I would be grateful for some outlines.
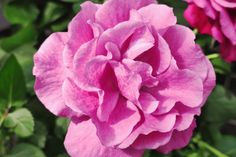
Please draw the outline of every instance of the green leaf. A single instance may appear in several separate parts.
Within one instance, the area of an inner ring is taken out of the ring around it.
[[[24,143],[20,143],[22,144],[19,144],[15,146],[14,147],[10,153],[5,157],[46,157],[42,151],[43,150],[41,150],[33,145]]]
[[[150,157],[150,150],[146,150],[144,153],[143,157]]]
[[[64,6],[54,2],[48,2],[45,9],[42,20],[41,24],[44,25],[55,21],[65,14],[66,12],[66,10]]]
[[[236,138],[235,136],[225,135],[224,135],[221,140],[220,139],[216,145],[217,148],[229,156],[233,156],[232,157],[236,156]]]
[[[32,25],[29,25],[21,29],[13,35],[5,38],[2,38],[0,41],[0,47],[6,51],[7,52],[9,52],[22,45],[23,44],[30,42],[32,42],[36,41],[37,37],[37,33],[35,29]]]
[[[34,47],[34,43],[31,42],[29,43],[24,44],[17,48],[12,51],[12,53],[14,53],[17,59],[23,70],[24,75],[28,92],[33,93],[34,93],[33,87],[34,83],[34,76],[32,75],[33,63],[33,56],[36,51],[36,49]]]
[[[36,121],[35,124],[34,130],[34,134],[30,137],[29,141],[35,145],[36,145],[41,148],[44,148],[46,143],[46,137],[48,133],[47,130],[46,126],[44,125],[45,124],[39,121]]]
[[[8,128],[12,128],[15,133],[20,137],[27,137],[31,135],[32,135],[34,128],[34,120],[32,115],[28,109],[22,108],[11,113],[10,112],[4,122],[4,126]]]
[[[66,154],[60,154],[56,157],[70,157]]]
[[[223,123],[231,119],[236,118],[236,97],[232,95],[229,96],[223,86],[217,85],[213,92],[209,97],[206,105],[205,106],[203,113],[203,116],[204,120],[209,121],[207,122]]]
[[[21,106],[25,103],[26,89],[24,77],[22,70],[14,55],[11,55],[7,60],[4,65],[0,71],[0,102],[4,104],[0,104],[2,105],[6,105],[9,109],[11,106],[15,106],[17,107]]]
[[[65,135],[67,131],[67,129],[69,125],[69,119],[65,118],[57,118],[56,121],[55,133],[58,138],[64,138]]]
[[[11,23],[14,24],[20,24],[25,26],[26,25],[33,22],[35,19],[36,21],[38,14],[39,16],[39,11],[35,4],[36,3],[29,3],[29,1],[24,1],[20,0],[22,1],[15,1],[8,3],[5,4],[3,9],[5,18]]]
[[[80,1],[82,2],[86,0],[62,0],[60,1],[73,3]]]
[[[216,72],[220,74],[226,74],[230,73],[231,69],[231,65],[223,60],[220,56],[219,58],[217,58],[211,59],[211,61],[213,65]]]

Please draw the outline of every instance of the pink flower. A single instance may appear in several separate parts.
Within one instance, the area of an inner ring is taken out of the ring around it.
[[[98,5],[91,2],[86,2],[81,5],[82,9],[69,24],[68,32],[52,34],[42,45],[34,57],[35,66],[33,72],[36,77],[35,92],[46,108],[56,115],[72,118],[64,144],[69,154],[73,157],[140,157],[145,149],[154,149],[165,153],[187,146],[195,126],[195,115],[199,115],[203,105],[215,84],[215,76],[212,66],[194,41],[195,37],[190,29],[176,24],[176,19],[171,8],[165,5],[156,4],[155,0],[108,0],[102,5]]]
[[[228,0],[186,0],[189,4],[187,9],[186,10],[184,15],[186,19],[190,24],[192,27],[196,28],[203,34],[208,34],[212,36],[220,43],[221,53],[222,57],[227,61],[231,62],[232,61],[236,61],[236,1]]]

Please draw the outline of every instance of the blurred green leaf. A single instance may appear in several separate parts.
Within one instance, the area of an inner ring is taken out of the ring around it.
[[[62,21],[53,23],[51,26],[51,28],[53,32],[57,32],[64,31],[67,27],[71,19],[72,18],[67,18]]]
[[[221,57],[216,58],[212,59],[211,60],[211,61],[213,65],[216,72],[222,74],[226,74],[230,73],[231,69],[231,65],[223,60]]]
[[[34,134],[30,137],[29,141],[35,145],[41,148],[44,148],[46,143],[46,137],[48,133],[47,130],[46,126],[41,122],[40,121],[36,121],[35,124],[34,130]]]
[[[56,134],[58,138],[64,138],[65,135],[67,131],[67,129],[69,125],[69,119],[65,118],[57,118],[56,121],[55,134]]]
[[[0,104],[3,105],[4,105],[9,108],[12,106],[17,106],[17,107],[21,106],[25,103],[26,89],[24,77],[22,70],[20,66],[15,57],[16,56],[11,55],[7,60],[4,65],[0,71],[0,102],[4,104]]]
[[[32,25],[29,25],[21,29],[13,35],[5,38],[2,38],[0,41],[0,47],[6,51],[7,52],[9,52],[22,45],[23,44],[30,42],[32,42],[36,41],[37,37],[37,33],[35,29]]]
[[[66,13],[66,10],[64,6],[60,4],[53,2],[48,2],[45,9],[42,20],[41,24],[43,25],[53,22],[62,16]]]
[[[66,154],[60,154],[56,157],[70,157]]]
[[[14,24],[20,24],[25,26],[26,25],[31,23],[36,19],[39,14],[39,10],[38,9],[34,3],[29,3],[29,1],[24,1],[20,0],[22,1],[14,1],[9,3],[5,3],[5,4],[3,9],[5,18],[11,23]]]
[[[204,119],[208,121],[209,122],[218,122],[223,123],[229,120],[229,119],[236,118],[236,97],[232,95],[230,96],[228,96],[226,91],[224,87],[219,85],[217,85],[213,92],[209,97],[204,109],[203,114]]]
[[[35,146],[30,144],[22,143],[17,145],[16,145],[10,153],[5,157],[46,157],[42,151],[43,150],[41,150]]]
[[[24,75],[28,92],[32,93],[34,92],[33,88],[34,82],[34,76],[32,75],[33,61],[33,56],[36,51],[36,49],[34,47],[34,41],[33,43],[29,42],[29,43],[24,44],[20,46],[12,51],[16,57],[23,70]]]
[[[236,155],[236,137],[228,135],[224,135],[218,142],[216,145],[217,148],[226,154],[231,157],[235,157]]]
[[[32,115],[28,109],[22,108],[11,113],[10,112],[4,122],[4,126],[8,128],[12,128],[15,133],[20,137],[27,137],[31,135],[32,135],[34,128],[34,120]]]
[[[83,2],[81,1],[86,1],[84,0],[60,0],[64,2],[69,2],[74,3],[79,1]]]

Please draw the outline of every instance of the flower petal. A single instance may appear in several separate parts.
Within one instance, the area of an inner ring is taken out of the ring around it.
[[[97,22],[101,24],[104,28],[109,28],[114,26],[121,22],[126,21],[129,19],[129,14],[131,9],[138,9],[145,6],[157,2],[154,0],[126,0],[107,0],[97,12],[96,14],[96,18]]]
[[[92,116],[93,113],[98,106],[98,102],[99,98],[98,99],[98,94],[94,92],[88,92],[84,91],[77,86],[71,79],[66,79],[63,85],[63,89],[62,90],[64,98],[67,105],[68,106],[75,111],[79,113],[83,112],[82,113],[87,115]]]
[[[141,19],[145,22],[146,22],[150,23],[156,30],[158,30],[172,26],[176,24],[177,20],[176,16],[174,14],[173,9],[169,7],[166,5],[155,4],[151,4],[149,5],[144,7],[138,10],[138,13],[142,15],[143,18]]]
[[[63,62],[62,52],[68,39],[67,33],[55,33],[51,35],[50,35],[42,45],[37,52],[34,57],[34,66],[33,73],[36,77],[35,86],[34,88],[37,95],[40,101],[44,104],[46,108],[56,115],[67,116],[69,116],[72,112],[65,104],[64,99],[63,99],[61,90],[63,82],[66,76],[66,71],[64,67]]]
[[[167,144],[158,148],[157,150],[163,153],[167,153],[166,154],[175,149],[179,149],[185,147],[189,142],[192,136],[194,128],[196,127],[196,124],[194,120],[193,122],[189,128],[183,131],[174,131],[170,140]]]
[[[69,24],[68,29],[68,33],[69,39],[66,47],[63,53],[63,57],[65,64],[69,67],[70,67],[72,62],[73,62],[73,58],[79,47],[86,42],[94,38],[93,30],[88,21],[91,23],[95,21],[95,14],[99,7],[99,5],[94,4],[91,2],[88,1],[82,4],[81,5],[81,10],[73,19]]]
[[[170,73],[170,75],[168,75],[160,79],[159,88],[158,86],[159,90],[157,92],[162,96],[167,98],[168,99],[172,99],[176,101],[176,102],[180,101],[181,102],[185,105],[191,107],[196,107],[201,105],[203,100],[203,84],[201,79],[196,74],[189,70],[177,70],[174,72]]]
[[[102,144],[106,146],[115,146],[119,144],[128,137],[131,133],[135,125],[139,122],[140,118],[140,116],[138,110],[134,104],[120,97],[119,101],[111,115],[108,122],[101,122],[98,120],[94,119],[93,121],[95,124],[97,128],[97,134]]]
[[[119,149],[111,148],[103,146],[100,142],[96,134],[96,129],[94,125],[90,120],[76,124],[72,122],[71,122],[66,136],[64,144],[68,153],[71,157],[141,157],[144,151],[140,150],[136,150],[131,148],[123,150]]]

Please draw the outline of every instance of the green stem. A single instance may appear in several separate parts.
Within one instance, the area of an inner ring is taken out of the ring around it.
[[[221,152],[207,143],[203,141],[197,140],[199,141],[196,141],[197,144],[202,147],[208,150],[212,153],[216,155],[218,157],[229,157],[229,156]]]
[[[0,116],[0,129],[4,121],[8,114],[9,109],[6,109],[3,115],[2,116],[1,118]]]
[[[213,59],[219,58],[220,57],[218,53],[212,53],[214,54],[207,55],[208,59],[212,60]]]

